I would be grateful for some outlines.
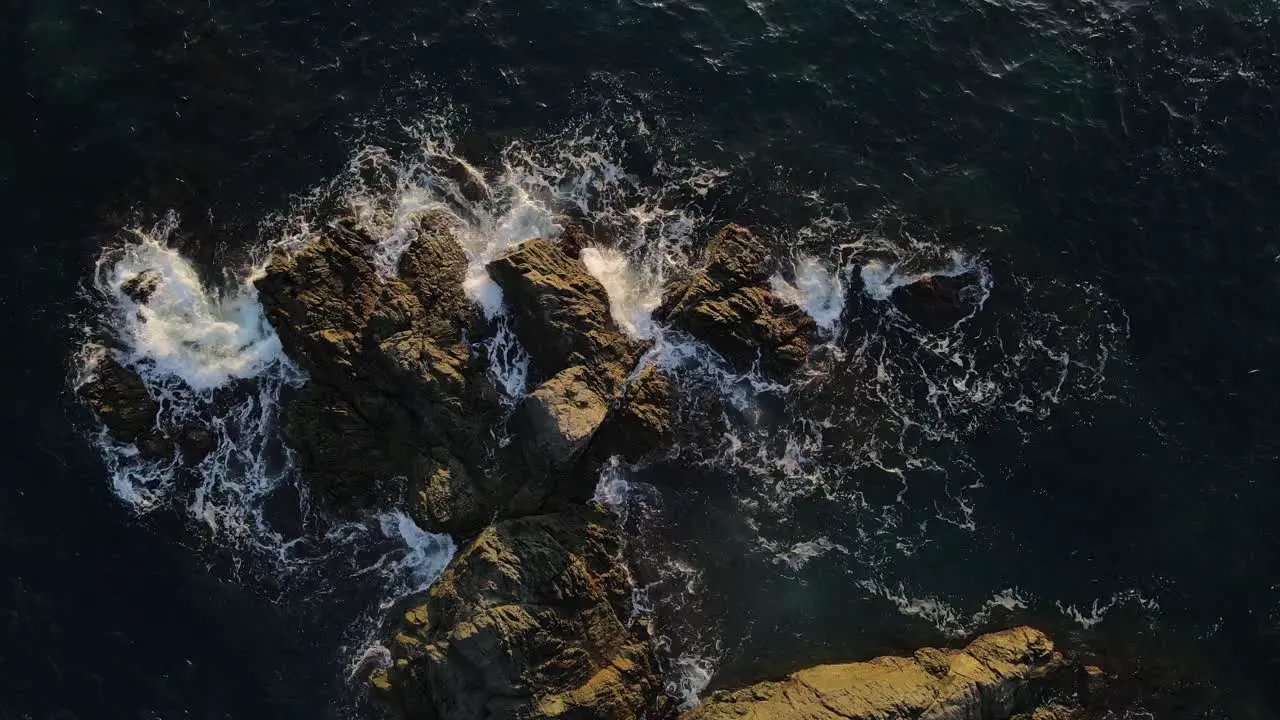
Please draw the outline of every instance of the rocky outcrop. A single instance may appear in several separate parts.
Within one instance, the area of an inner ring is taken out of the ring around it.
[[[489,527],[462,549],[431,590],[403,602],[390,634],[390,666],[373,671],[370,684],[394,712],[404,718],[442,720],[469,718],[588,718],[602,720],[634,720],[653,702],[658,684],[650,645],[643,625],[630,624],[630,586],[620,558],[621,540],[608,517],[584,508],[565,513],[506,520]]]
[[[1032,628],[1021,627],[979,637],[962,650],[921,649],[911,657],[882,657],[866,662],[820,666],[796,672],[783,681],[762,683],[737,691],[716,693],[699,706],[684,714],[680,720],[773,720],[778,719],[837,720],[1005,720],[1015,713],[1036,711],[1045,688],[1071,673],[1071,667],[1046,635]]]
[[[386,497],[388,480],[397,476],[408,478],[409,504],[422,528],[464,533],[478,529],[492,488],[473,486],[484,479],[483,467],[492,451],[490,429],[501,415],[496,395],[483,370],[474,365],[468,337],[480,326],[479,314],[462,289],[468,262],[452,235],[455,229],[443,215],[428,213],[418,218],[412,239],[393,276],[380,276],[372,260],[373,240],[346,219],[334,222],[323,237],[296,253],[276,258],[256,284],[262,304],[287,353],[310,373],[311,383],[285,413],[285,432],[303,468],[333,510],[399,503],[400,497]],[[441,487],[452,487],[449,500],[442,497]]]
[[[576,472],[587,446],[605,419],[610,403],[594,390],[590,372],[581,365],[564,370],[537,388],[525,398],[516,412],[514,422],[525,473],[524,482],[510,507],[515,514],[528,513],[541,506],[554,494],[565,500],[583,502],[591,497],[594,482],[589,472]]]
[[[548,504],[553,507],[584,502],[592,496],[596,482],[595,464],[583,461],[589,446],[608,417],[646,345],[624,333],[611,316],[606,290],[588,271],[584,264],[567,254],[561,245],[537,238],[524,243],[487,266],[491,276],[501,287],[515,318],[517,334],[533,358],[537,371],[549,378],[524,399],[512,418],[523,484],[509,509],[517,515]],[[586,241],[582,236],[563,247]]]
[[[955,276],[933,275],[923,277],[911,283],[894,288],[890,298],[896,308],[915,323],[932,332],[940,332],[951,328],[976,311],[981,293],[980,279],[976,273],[964,273]]]
[[[748,369],[759,361],[762,370],[773,375],[784,375],[803,365],[814,342],[816,324],[800,308],[777,297],[768,289],[768,279],[773,269],[768,247],[749,231],[736,225],[728,225],[720,231],[704,251],[704,267],[666,292],[655,316],[704,340],[739,369]]]
[[[517,334],[544,376],[551,377],[569,368],[581,366],[589,369],[588,378],[603,395],[611,397],[621,386],[645,348],[645,344],[628,336],[612,319],[606,290],[579,260],[571,257],[549,240],[535,239],[527,241],[487,266],[489,274],[502,289],[515,318]]]

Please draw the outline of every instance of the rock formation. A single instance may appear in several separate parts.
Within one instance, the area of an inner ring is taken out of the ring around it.
[[[289,355],[310,373],[311,383],[285,412],[285,433],[321,497],[337,510],[398,503],[400,498],[386,498],[383,482],[398,476],[408,478],[414,519],[425,529],[467,533],[479,528],[495,488],[483,487],[485,461],[492,451],[489,431],[500,415],[496,392],[473,360],[468,337],[480,326],[479,314],[462,289],[467,260],[452,235],[454,228],[443,215],[429,213],[422,215],[394,276],[380,276],[371,258],[373,240],[347,220],[336,221],[322,238],[296,253],[276,258],[256,284],[265,311]]]
[[[217,439],[209,429],[198,422],[190,422],[179,427],[160,425],[160,404],[150,396],[142,379],[134,370],[122,365],[104,348],[98,347],[89,360],[88,379],[76,391],[102,423],[111,437],[118,442],[133,444],[143,459],[159,462],[173,461],[176,456],[185,466],[195,466],[216,449]],[[148,277],[145,273],[137,277]]]
[[[608,516],[583,508],[563,513],[507,520],[488,527],[461,551],[429,592],[406,599],[391,635],[391,665],[375,671],[369,680],[395,714],[411,719],[591,718],[601,720],[634,720],[653,702],[658,684],[650,645],[644,625],[630,622],[630,584],[620,557],[621,541]]]
[[[1036,709],[1048,687],[1071,675],[1071,666],[1042,632],[1022,627],[979,637],[962,650],[919,649],[912,657],[882,657],[866,662],[820,666],[796,672],[783,681],[762,683],[737,691],[716,693],[701,705],[681,716],[681,720],[771,720],[784,718],[802,720],[1005,720],[1017,712],[1051,712]]]
[[[547,240],[529,240],[487,266],[490,274],[502,288],[515,317],[517,334],[530,353],[539,372],[548,379],[526,396],[512,421],[519,443],[525,483],[512,507],[518,515],[549,499],[582,502],[591,497],[596,481],[597,456],[584,463],[588,447],[604,448],[593,440],[603,426],[617,427],[625,413],[617,409],[631,406],[620,396],[646,345],[626,334],[611,317],[607,292],[581,262]],[[655,438],[636,438],[636,447]],[[668,409],[650,408],[651,416]],[[659,426],[665,421],[652,419]]]
[[[747,230],[735,225],[728,225],[719,232],[704,251],[704,266],[685,281],[668,290],[654,316],[704,340],[739,369],[749,369],[758,360],[763,371],[776,375],[784,375],[803,365],[814,342],[815,324],[799,307],[779,299],[768,289],[768,281],[773,269],[770,254],[765,244]]]
[[[589,369],[587,379],[604,395],[611,396],[619,389],[644,350],[645,344],[631,338],[620,329],[611,316],[606,289],[587,271],[586,266],[547,240],[528,240],[487,266],[490,275],[502,288],[515,317],[517,334],[546,378],[580,365]]]
[[[613,405],[592,442],[588,454],[590,467],[597,467],[611,456],[618,455],[628,462],[637,462],[646,454],[669,447],[673,441],[675,402],[675,389],[669,377],[657,366],[650,365],[639,372],[624,388],[621,396]]]

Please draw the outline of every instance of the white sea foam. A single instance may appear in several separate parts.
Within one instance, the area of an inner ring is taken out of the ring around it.
[[[1083,610],[1074,605],[1056,601],[1055,606],[1062,614],[1071,619],[1087,630],[1102,622],[1110,611],[1121,605],[1130,605],[1148,614],[1158,613],[1160,609],[1159,603],[1134,589],[1130,589],[1117,592],[1104,599],[1094,599],[1090,605]]]
[[[847,269],[830,270],[817,258],[803,254],[795,263],[794,282],[786,280],[783,276],[775,274],[770,280],[772,291],[779,297],[798,306],[814,319],[819,328],[829,335],[834,334],[838,328],[846,303]]]
[[[380,568],[394,588],[393,597],[424,591],[435,581],[444,570],[456,552],[456,546],[452,538],[445,534],[437,534],[424,531],[403,511],[393,511],[377,515],[380,532],[387,538],[399,540],[402,546],[383,556],[374,567]]]
[[[135,242],[105,252],[97,262],[95,289],[113,305],[115,338],[123,344],[124,362],[156,376],[176,378],[193,391],[203,393],[225,385],[232,380],[258,377],[270,367],[286,363],[278,338],[265,319],[251,283],[246,279],[222,294],[205,287],[194,266],[166,243],[178,220],[172,216],[152,230],[134,232]],[[136,303],[121,290],[123,285],[143,275],[155,278],[155,290],[144,303]]]
[[[645,339],[653,339],[655,332],[651,315],[661,300],[661,287],[651,273],[645,274],[634,266],[627,255],[617,249],[589,247],[583,251],[581,258],[588,270],[605,288],[609,297],[611,314],[620,327],[634,337]]]
[[[105,250],[97,263],[93,289],[102,302],[102,323],[115,349],[109,351],[90,340],[80,354],[77,384],[87,381],[96,370],[97,358],[108,352],[140,375],[150,395],[160,403],[156,426],[160,431],[200,425],[213,434],[214,450],[189,472],[195,476],[194,490],[183,496],[186,511],[226,542],[266,549],[281,542],[261,521],[261,507],[267,496],[289,477],[289,462],[273,433],[280,391],[302,380],[302,375],[282,353],[281,345],[259,306],[251,272],[231,279],[225,292],[206,286],[193,265],[168,244],[178,218],[170,216],[151,229],[133,231],[133,242]],[[181,465],[177,456],[168,461],[143,460],[133,446],[116,443],[103,432],[96,438],[118,497],[139,513],[162,507],[172,497]],[[124,288],[140,276],[152,283],[150,295],[130,297]],[[253,381],[234,390],[235,381]]]
[[[901,583],[892,588],[879,579],[867,579],[857,583],[864,589],[875,596],[881,597],[893,603],[901,614],[925,620],[938,630],[952,637],[962,637],[971,634],[983,624],[990,620],[996,611],[1008,612],[1027,609],[1029,601],[1022,592],[1013,587],[996,593],[982,603],[978,609],[967,614],[939,597],[930,595],[912,596]]]

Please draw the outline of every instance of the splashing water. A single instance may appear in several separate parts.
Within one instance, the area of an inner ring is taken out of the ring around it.
[[[847,269],[831,272],[816,258],[804,254],[795,264],[794,282],[789,282],[780,275],[774,275],[770,280],[772,292],[780,298],[802,308],[829,337],[838,329],[846,302]]]
[[[656,280],[652,273],[643,274],[635,268],[624,253],[616,249],[590,247],[583,251],[581,258],[588,270],[605,288],[609,298],[611,314],[617,323],[631,336],[642,339],[652,339],[656,334],[651,314],[661,301],[661,285]]]
[[[255,378],[287,362],[278,339],[266,321],[251,283],[247,278],[223,296],[205,287],[191,263],[165,244],[178,223],[172,215],[149,232],[135,232],[136,242],[103,254],[98,260],[93,287],[108,300],[116,317],[112,325],[116,339],[123,343],[124,362],[158,378],[175,377],[196,393],[208,392],[235,379]],[[155,282],[154,290],[144,302],[137,302],[122,289],[144,277]]]

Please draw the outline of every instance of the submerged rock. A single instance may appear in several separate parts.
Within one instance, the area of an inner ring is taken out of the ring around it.
[[[193,424],[182,427],[178,434],[177,443],[184,463],[194,466],[203,461],[217,446],[217,440],[211,431],[203,425]]]
[[[95,364],[91,377],[76,390],[107,429],[111,437],[120,442],[133,443],[154,429],[160,405],[151,398],[142,379],[133,371],[120,364],[104,350],[93,360]],[[154,438],[148,438],[147,445],[155,449]]]
[[[655,316],[704,340],[739,369],[749,369],[759,360],[762,369],[769,374],[785,375],[803,365],[815,340],[816,328],[813,320],[800,308],[777,297],[766,287],[772,271],[770,254],[766,246],[748,230],[729,224],[719,232],[704,251],[704,266],[685,281],[667,290]]]
[[[681,716],[681,720],[770,720],[788,718],[818,720],[1003,720],[1018,712],[1035,711],[1046,688],[1070,673],[1070,665],[1045,634],[1025,626],[978,637],[963,650],[921,649],[909,657],[882,657],[866,662],[820,666],[800,671],[779,682],[765,682],[736,691],[716,693],[699,706]]]
[[[894,289],[891,295],[891,300],[897,309],[917,324],[932,332],[941,332],[954,326],[976,311],[981,293],[980,279],[976,273],[965,273],[953,276],[941,275],[928,276]]]
[[[606,289],[590,274],[585,265],[548,240],[534,239],[525,242],[487,266],[489,274],[502,289],[515,318],[517,334],[545,376],[550,377],[571,367],[582,366],[590,369],[593,381],[604,395],[612,396],[621,386],[645,348],[645,344],[628,336],[611,317]]]
[[[566,513],[507,520],[488,527],[460,551],[430,591],[406,599],[389,635],[390,666],[372,672],[370,684],[396,715],[411,720],[575,718],[634,720],[654,701],[658,684],[651,647],[643,625],[629,623],[631,589],[620,558],[621,540],[608,517],[585,508]]]

